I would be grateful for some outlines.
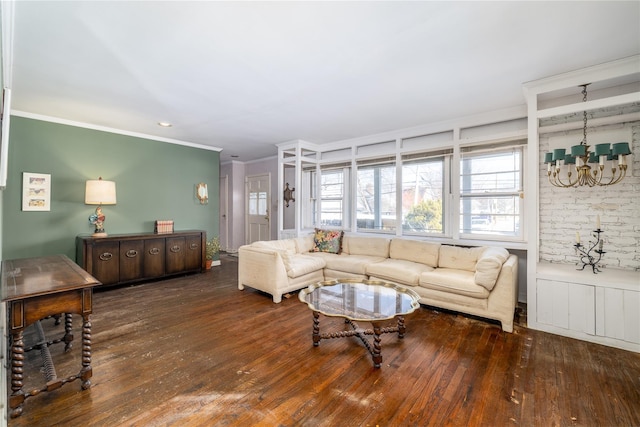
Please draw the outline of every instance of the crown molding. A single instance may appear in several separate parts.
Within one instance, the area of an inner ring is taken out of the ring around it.
[[[223,150],[222,148],[195,143],[174,139],[161,137],[142,133],[134,132],[113,128],[75,121],[49,116],[32,113],[16,110],[11,110],[11,115],[26,118],[54,123],[83,128],[122,135],[151,140],[195,148],[206,150],[219,152]]]

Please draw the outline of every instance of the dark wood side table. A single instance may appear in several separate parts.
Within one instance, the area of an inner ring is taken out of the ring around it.
[[[14,418],[22,414],[24,401],[29,397],[34,396],[43,391],[52,391],[71,381],[81,378],[83,391],[89,388],[92,375],[91,358],[91,330],[90,315],[92,311],[92,297],[93,287],[102,284],[64,255],[8,260],[2,262],[2,274],[1,289],[2,301],[7,303],[8,321],[8,330],[11,335],[10,353],[11,371],[11,394],[9,398],[10,416]],[[65,342],[65,350],[69,349],[73,340],[72,329],[72,314],[80,314],[83,320],[82,335],[82,359],[80,373],[64,378],[57,378],[50,356],[46,357],[48,344],[44,344],[45,350],[43,356],[44,360],[46,384],[42,389],[25,392],[23,388],[24,343],[23,334],[26,327],[48,316],[59,315],[65,313],[65,336],[51,343]]]

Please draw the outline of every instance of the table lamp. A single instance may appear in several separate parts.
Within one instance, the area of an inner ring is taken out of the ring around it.
[[[103,237],[107,236],[103,224],[106,218],[102,211],[102,205],[116,205],[116,193],[115,182],[103,180],[100,176],[98,180],[86,180],[85,197],[85,204],[92,205],[98,205],[94,213],[89,218],[89,222],[95,225],[95,231],[92,236],[97,237]]]

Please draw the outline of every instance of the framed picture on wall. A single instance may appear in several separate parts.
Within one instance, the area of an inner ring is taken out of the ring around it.
[[[51,175],[49,174],[30,173],[24,172],[23,175],[23,187],[22,210],[25,211],[50,211]]]

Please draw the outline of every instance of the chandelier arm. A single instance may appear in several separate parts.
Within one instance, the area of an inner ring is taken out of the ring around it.
[[[603,186],[613,185],[620,182],[625,178],[626,174],[626,168],[624,168],[620,167],[619,172],[619,173],[616,178],[616,176],[615,171],[616,173],[616,168],[612,168],[612,175],[611,179],[608,183],[600,184],[598,185]]]
[[[568,183],[566,184],[563,182],[560,176],[560,172],[559,169],[556,173],[555,171],[553,175],[554,176],[554,180],[558,185],[554,184],[555,186],[564,188],[568,188],[575,187],[576,185],[579,181],[578,177],[579,173],[576,177],[576,180],[572,182],[571,179],[572,172],[569,170],[567,174]]]

